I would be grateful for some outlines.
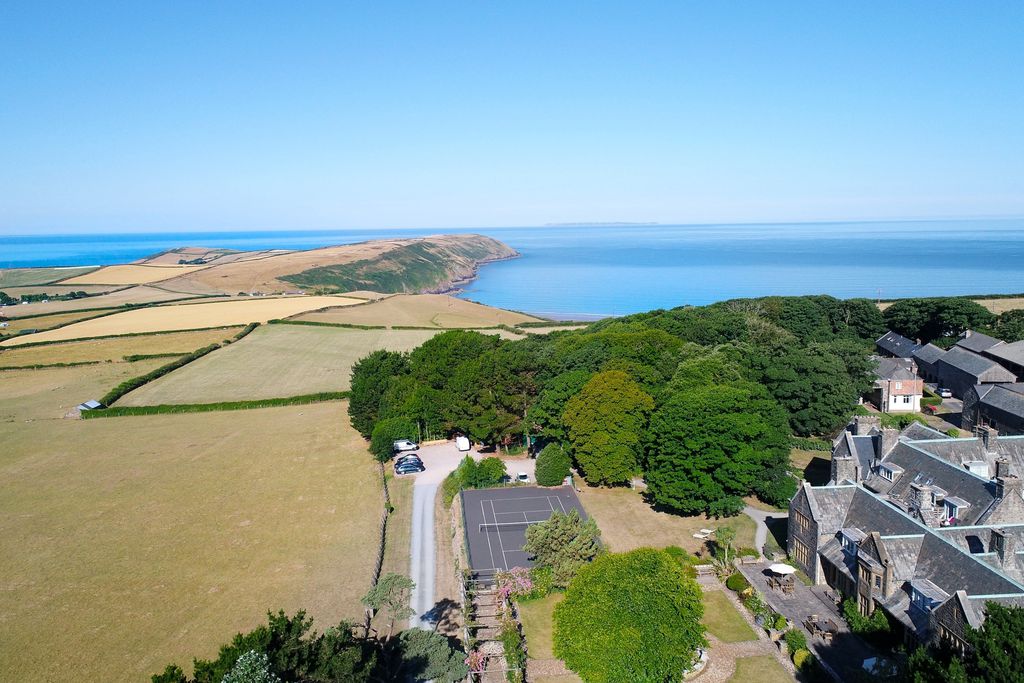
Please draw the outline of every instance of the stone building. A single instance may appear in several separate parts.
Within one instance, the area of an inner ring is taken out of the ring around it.
[[[919,347],[919,344],[893,331],[889,331],[884,335],[876,340],[875,345],[880,355],[893,358],[911,358],[913,351]]]
[[[912,359],[875,357],[875,380],[870,399],[882,412],[893,413],[903,413],[920,412],[924,381],[917,376],[916,367]]]
[[[1011,434],[1024,435],[1024,382],[980,385],[971,388],[964,397],[961,418],[961,428],[972,432],[976,427],[990,427],[1003,434]]]

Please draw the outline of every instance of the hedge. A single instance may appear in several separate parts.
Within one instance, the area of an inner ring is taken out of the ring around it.
[[[207,412],[242,410],[316,403],[348,398],[350,392],[325,392],[287,397],[227,402],[196,404],[166,404],[150,406],[116,407],[83,412],[81,418],[86,419],[163,414]]]
[[[790,437],[790,447],[801,450],[818,451],[831,451],[831,445],[829,442],[819,439],[796,437]]]
[[[783,638],[786,643],[790,653],[794,656],[797,651],[807,649],[807,642],[806,635],[798,628],[792,628],[785,633]]]
[[[234,328],[239,326],[235,325],[216,325],[216,326],[196,328],[125,333],[66,339],[41,341],[22,344],[9,348],[26,348],[82,341],[133,337],[144,336],[160,335]],[[50,329],[59,329],[60,325]],[[96,318],[88,318],[91,320]]]
[[[131,391],[140,387],[220,348],[220,344],[211,344],[143,375],[125,381],[118,385],[98,401],[103,404],[109,406]]]
[[[92,361],[84,361],[64,363],[41,364],[37,364],[17,366],[0,366],[0,371],[7,370],[45,369],[46,368],[62,368],[84,366],[89,365],[100,364],[109,361],[96,360]]]
[[[123,356],[123,360],[127,362],[135,362],[143,360],[166,358],[175,358],[187,355],[191,352],[185,351],[180,352],[172,352],[148,354],[134,354]]]
[[[346,323],[337,323],[317,321],[282,319],[272,319],[267,321],[267,324],[280,325],[298,325],[355,329],[365,330],[378,329],[388,329],[383,325],[376,326]]]
[[[726,587],[731,590],[738,593],[743,591],[750,587],[750,584],[744,576],[741,573],[737,572],[729,576],[726,581]]]
[[[252,322],[247,325],[232,338],[231,342],[239,341],[260,326],[260,322]]]
[[[798,649],[793,654],[793,663],[798,670],[802,668],[810,657],[812,656],[809,650],[805,649]]]

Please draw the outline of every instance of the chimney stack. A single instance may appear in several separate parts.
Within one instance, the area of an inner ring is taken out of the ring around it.
[[[900,433],[899,430],[891,428],[885,428],[881,430],[881,439],[879,459],[886,457],[891,452],[898,442]]]
[[[995,476],[998,479],[1010,476],[1010,463],[1008,458],[1004,457],[1000,457],[995,460],[995,465],[996,469]]]
[[[933,510],[932,489],[931,485],[915,483],[911,485],[911,500],[913,505],[924,514],[929,513]]]
[[[1016,550],[1015,551],[1016,539],[1011,535],[1007,534],[1004,529],[1000,528],[991,530],[989,552],[995,552],[999,559],[1000,565],[1004,567],[1014,559]]]
[[[976,433],[981,439],[986,450],[992,450],[995,446],[998,440],[998,431],[990,426],[979,425],[976,429]]]
[[[1004,499],[1012,493],[1020,495],[1022,488],[1022,481],[1016,476],[1011,474],[1010,476],[996,478],[996,497],[1000,499]]]

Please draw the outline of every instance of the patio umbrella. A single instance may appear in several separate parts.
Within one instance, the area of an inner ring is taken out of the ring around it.
[[[787,575],[796,573],[797,569],[789,565],[781,563],[777,563],[769,566],[769,570],[774,573],[782,575]]]

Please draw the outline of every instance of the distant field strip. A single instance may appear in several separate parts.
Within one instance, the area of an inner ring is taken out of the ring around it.
[[[363,330],[296,325],[272,325],[259,328],[240,341],[201,358],[124,396],[117,406],[136,406],[174,404],[192,404],[243,401],[349,390],[352,364],[373,350],[382,349],[403,351],[415,348],[435,334],[434,330]]]
[[[147,286],[135,286],[109,293],[72,300],[52,300],[45,303],[41,302],[25,304],[6,308],[5,316],[18,317],[48,314],[86,309],[115,308],[131,304],[145,304],[193,298],[193,296],[175,292],[170,292]]]
[[[5,287],[30,286],[48,284],[62,279],[82,275],[97,270],[98,266],[89,266],[85,267],[24,268],[0,270],[0,291],[5,291]]]
[[[61,283],[67,285],[84,284],[125,285],[153,283],[187,274],[208,267],[204,265],[135,265],[131,264],[107,266],[85,274],[69,278]]]
[[[348,309],[337,308],[306,313],[294,318],[306,321],[381,326],[404,326],[450,328],[468,328],[493,326],[503,324],[511,326],[528,322],[541,322],[537,318],[444,295],[395,295],[379,301]]]
[[[92,361],[120,361],[126,356],[174,353],[183,355],[203,347],[232,337],[243,328],[237,327],[151,335],[89,340],[23,348],[0,349],[0,367],[38,365]]]
[[[0,329],[0,334],[14,334],[28,329],[46,330],[100,316],[109,314],[115,309],[107,310],[79,311],[28,318],[13,318],[7,321],[8,327]],[[21,343],[27,343],[41,340],[40,336],[35,334],[22,337]]]
[[[359,303],[359,300],[330,296],[311,296],[284,298],[255,298],[250,300],[159,306],[127,311],[66,326],[59,329],[4,341],[0,346],[9,347],[33,342],[58,341],[134,333],[147,333],[171,330],[183,330],[246,324],[250,322],[264,322],[270,319],[285,317],[326,306],[341,306]]]

